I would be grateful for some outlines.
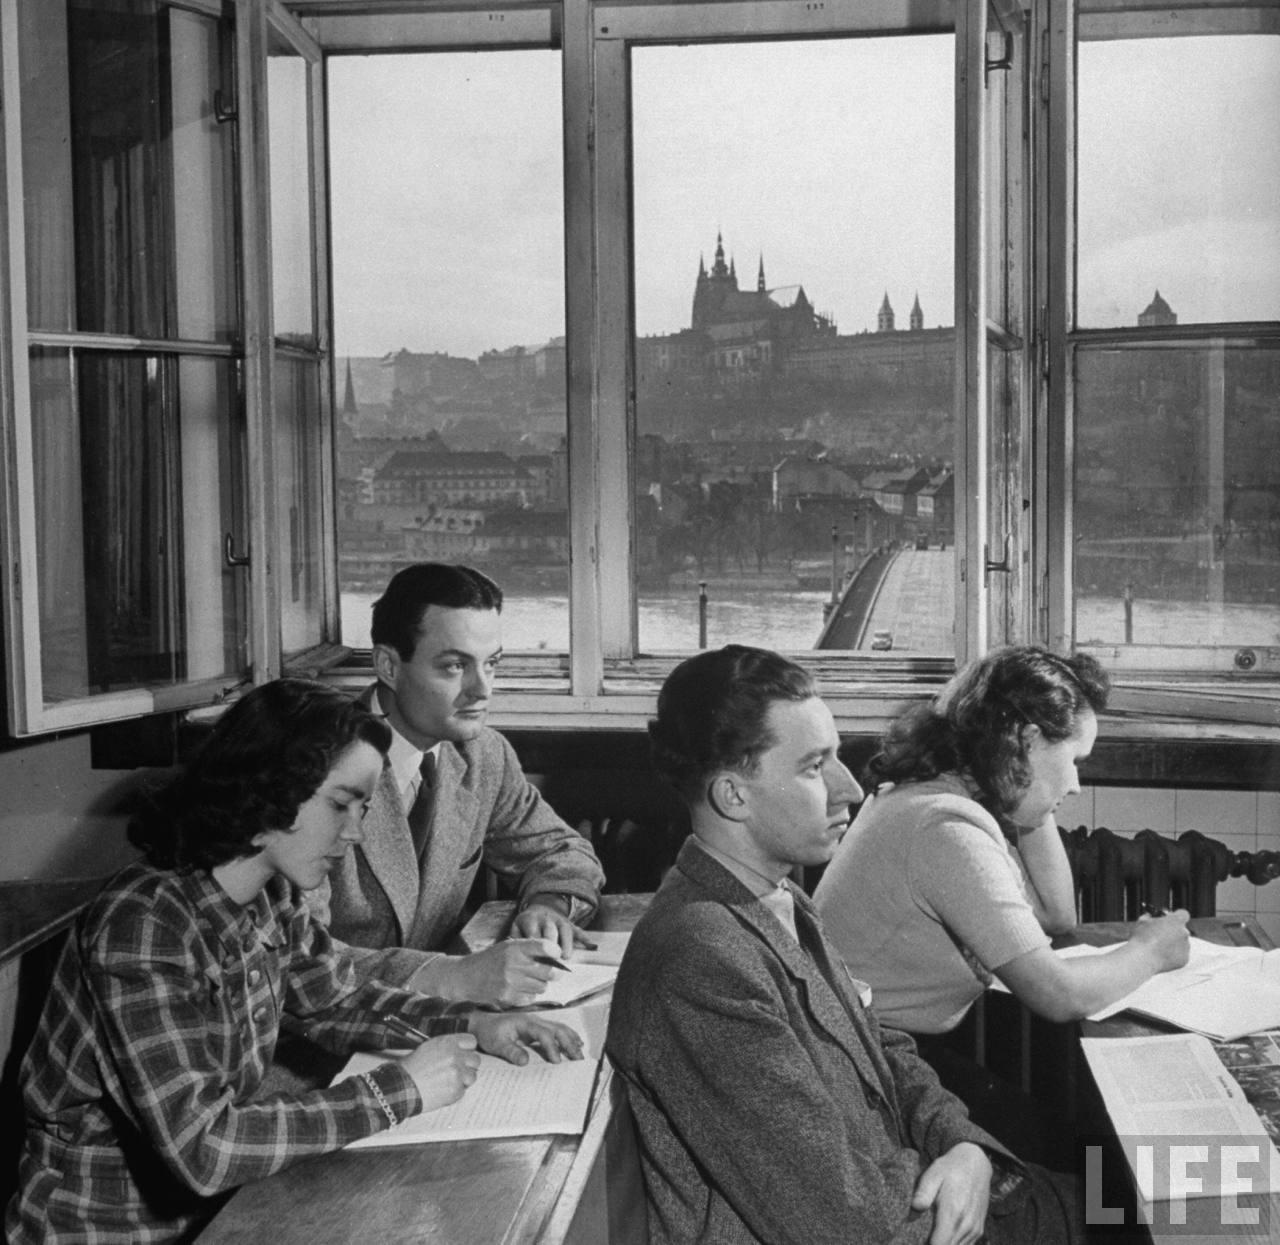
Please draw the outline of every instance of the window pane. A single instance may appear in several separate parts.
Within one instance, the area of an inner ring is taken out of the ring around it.
[[[935,653],[951,652],[949,614],[943,635],[901,634],[917,592],[935,613],[952,594],[952,560],[914,547],[937,539],[917,500],[949,474],[952,459],[953,295],[953,38],[946,36],[635,48],[632,60],[634,160],[639,637],[646,652],[699,646],[699,583],[708,585],[706,644],[742,641],[798,651],[816,646],[834,586],[851,585],[846,623],[827,632],[823,647],[871,648],[878,632],[893,632],[894,646]]]
[[[1280,392],[1280,346],[1190,344],[1153,348],[1080,351],[1076,363],[1075,634],[1079,645],[1280,645],[1280,427],[1275,396]]]
[[[1078,51],[1078,326],[1083,328],[1237,321],[1280,319],[1280,39],[1274,35],[1135,39],[1080,43]]]
[[[217,122],[214,103],[224,91],[220,25],[210,18],[140,0],[71,0],[65,7],[42,0],[24,0],[22,25],[24,174],[30,183],[27,193],[28,298],[31,327],[200,340],[228,340],[236,331],[230,126]]]
[[[243,669],[244,606],[241,574],[223,564],[224,532],[243,542],[242,501],[233,485],[239,473],[229,432],[235,392],[233,368],[227,361],[95,352],[73,357],[70,351],[37,348],[31,352],[31,369],[44,696],[47,703],[88,694],[211,677]]]
[[[408,562],[431,559],[474,562],[507,590],[503,640],[508,651],[568,648],[563,182],[559,54],[540,50],[333,58],[329,62],[334,338],[342,405],[338,421],[339,554],[344,644],[367,645],[370,605],[394,570]]]
[[[323,642],[323,528],[325,513],[320,491],[323,477],[320,455],[318,361],[277,356],[275,363],[277,528],[279,535],[278,565],[285,571],[280,583],[281,648],[287,656]]]
[[[310,343],[314,340],[313,289],[313,246],[307,94],[308,68],[306,61],[289,50],[276,36],[272,40],[271,55],[267,61],[272,256],[275,337]]]

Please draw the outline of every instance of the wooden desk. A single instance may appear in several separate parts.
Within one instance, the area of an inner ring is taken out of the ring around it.
[[[643,1245],[647,1238],[644,1198],[631,1118],[621,1087],[605,1060],[583,1136],[546,1136],[342,1151],[304,1161],[273,1177],[238,1189],[198,1239],[205,1245],[271,1238],[272,1245],[322,1245],[327,1242],[367,1241],[379,1245],[419,1242],[446,1245]],[[480,949],[504,933],[513,905],[494,902],[483,906],[461,935],[467,950]],[[606,896],[592,929],[627,930],[633,927],[651,896]],[[591,1036],[603,1040],[603,1015],[607,1003],[602,1000]]]
[[[1224,1220],[1224,1209],[1230,1205],[1217,1198],[1191,1198],[1174,1204],[1180,1212],[1185,1206],[1185,1224],[1171,1221],[1169,1204],[1156,1204],[1152,1209],[1153,1222],[1146,1228],[1154,1245],[1215,1245],[1226,1239],[1245,1245],[1266,1245],[1280,1239],[1280,1193],[1266,1197],[1241,1196],[1235,1203],[1242,1208],[1257,1207],[1260,1221],[1253,1227]],[[1123,1014],[1101,1022],[1081,1022],[1082,1036],[1096,1038],[1147,1036],[1178,1031],[1169,1027]],[[1192,918],[1189,924],[1193,933],[1210,941],[1231,946],[1240,923],[1214,918]],[[1120,923],[1080,927],[1080,941],[1105,946],[1126,936],[1127,926]],[[1251,918],[1246,918],[1242,925],[1260,947],[1270,949],[1273,944],[1261,926]],[[1125,1208],[1129,1223],[1133,1218],[1131,1199]],[[1115,1152],[1110,1161],[1124,1165],[1124,1159]],[[1100,1204],[1107,1207],[1115,1204],[1103,1199]]]

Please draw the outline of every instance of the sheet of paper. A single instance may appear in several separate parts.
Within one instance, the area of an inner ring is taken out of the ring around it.
[[[569,961],[568,971],[557,969],[553,970],[553,976],[545,991],[537,997],[536,1007],[567,1005],[612,986],[617,976],[617,967],[613,965],[586,963],[577,958]]]
[[[1252,1192],[1269,1192],[1280,1188],[1280,1157],[1256,1111],[1218,1057],[1211,1043],[1201,1035],[1188,1033],[1154,1037],[1082,1039],[1081,1044],[1112,1123],[1129,1162],[1140,1194],[1145,1201]],[[1154,1154],[1167,1152],[1171,1141],[1180,1138],[1202,1140],[1218,1137],[1257,1147],[1261,1163],[1249,1168],[1249,1187],[1232,1188],[1222,1182],[1230,1177],[1231,1168],[1206,1162],[1185,1170],[1155,1161]]]
[[[1280,953],[1247,947],[1223,947],[1192,937],[1188,964],[1179,969],[1154,976],[1133,992],[1089,1018],[1102,1019],[1126,1009],[1212,1038],[1230,1040],[1250,1033],[1280,1026]]]
[[[535,1053],[522,1068],[487,1054],[480,1054],[481,1065],[476,1081],[455,1104],[414,1116],[395,1127],[352,1143],[347,1148],[372,1148],[433,1142],[548,1134],[582,1134],[600,1062],[589,1050],[583,1060],[548,1063]],[[376,1066],[395,1054],[357,1052],[334,1080],[336,1082]],[[548,1018],[569,1024],[586,1038],[587,1028],[580,1016],[570,1010],[554,1012]]]
[[[597,945],[593,951],[580,946],[575,949],[572,959],[573,963],[599,964],[616,966],[620,965],[630,937],[630,931],[588,931],[585,936]]]

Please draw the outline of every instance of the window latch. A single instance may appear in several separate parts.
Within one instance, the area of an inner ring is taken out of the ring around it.
[[[249,566],[251,559],[249,550],[241,554],[235,553],[233,534],[229,531],[224,534],[224,561],[226,566],[230,568]]]

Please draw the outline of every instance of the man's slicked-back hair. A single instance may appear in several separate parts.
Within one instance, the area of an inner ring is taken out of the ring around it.
[[[393,576],[382,595],[372,607],[371,643],[393,648],[404,661],[411,660],[417,644],[419,626],[426,611],[432,605],[445,608],[502,611],[503,591],[492,579],[478,570],[462,564],[420,563],[403,568]]]
[[[671,672],[659,693],[656,718],[648,724],[653,766],[689,804],[704,798],[707,781],[715,774],[726,770],[753,773],[760,755],[777,742],[767,723],[770,707],[779,701],[804,702],[817,694],[812,676],[796,663],[772,651],[740,645],[731,645],[686,659]]]

